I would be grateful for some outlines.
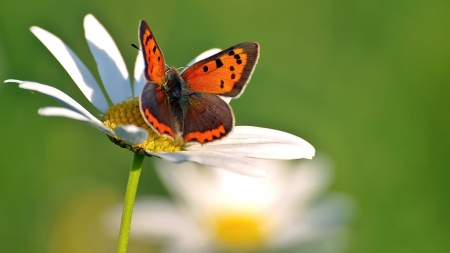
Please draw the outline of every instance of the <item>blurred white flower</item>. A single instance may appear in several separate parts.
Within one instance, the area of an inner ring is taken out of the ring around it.
[[[176,167],[163,161],[158,161],[157,170],[172,196],[174,201],[156,197],[142,198],[136,202],[131,229],[131,238],[150,242],[163,244],[163,252],[184,253],[252,251],[259,252],[266,250],[307,248],[309,252],[342,252],[346,228],[352,212],[352,203],[349,198],[341,194],[324,194],[331,178],[331,168],[325,159],[317,158],[313,161],[263,161],[270,172],[267,178],[257,179],[248,177],[222,170],[204,170],[201,166],[193,164],[185,164],[185,167]],[[119,225],[121,206],[117,205],[106,213],[105,220],[109,232],[116,231]]]
[[[152,131],[143,119],[138,107],[138,98],[145,83],[143,76],[144,63],[143,58],[139,50],[135,65],[133,86],[124,61],[114,41],[106,30],[93,15],[87,14],[84,20],[85,36],[96,63],[105,90],[109,98],[115,105],[110,107],[107,98],[91,73],[77,55],[62,41],[57,37],[44,29],[34,26],[30,28],[32,32],[50,51],[62,65],[86,97],[104,116],[101,121],[68,95],[53,87],[35,82],[10,79],[4,82],[11,83],[18,83],[20,88],[39,92],[48,95],[65,107],[46,107],[39,109],[38,114],[45,116],[53,116],[64,117],[84,122],[105,133],[114,143],[138,153],[144,153],[151,156],[156,156],[175,163],[190,161],[214,167],[218,167],[228,170],[256,177],[262,177],[266,175],[266,170],[249,158],[282,159],[299,159],[304,158],[311,159],[314,155],[315,151],[312,145],[297,136],[276,130],[258,127],[246,126],[237,126],[226,139],[205,145],[195,144],[186,145],[180,141],[173,141]],[[217,48],[205,52],[193,60],[191,64],[218,52]]]

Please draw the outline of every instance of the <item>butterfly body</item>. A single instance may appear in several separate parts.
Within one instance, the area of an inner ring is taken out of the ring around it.
[[[205,143],[220,139],[232,131],[234,124],[234,117],[231,107],[220,96],[235,98],[241,95],[253,71],[259,57],[259,44],[252,42],[238,44],[197,62],[180,73],[173,66],[166,70],[164,57],[155,40],[153,34],[145,21],[141,21],[139,31],[139,37],[145,63],[144,75],[147,81],[140,96],[140,110],[146,122],[158,133],[175,139],[182,136],[184,143],[192,142]]]

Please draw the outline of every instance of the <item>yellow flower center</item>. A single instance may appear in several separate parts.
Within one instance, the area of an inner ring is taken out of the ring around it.
[[[211,229],[216,241],[223,246],[229,248],[258,248],[263,246],[267,239],[268,231],[267,224],[262,216],[252,212],[237,212],[224,212],[214,215],[210,221],[209,219]]]
[[[128,144],[116,137],[108,136],[108,138],[116,144],[124,148],[126,148],[136,153],[147,154],[146,151],[155,152],[175,152],[180,151],[183,146],[183,143],[181,139],[174,140],[168,137],[160,135],[151,128],[144,120],[139,109],[139,100],[136,98],[129,98],[121,103],[113,106],[107,110],[102,120],[104,125],[114,131],[116,126],[125,125],[129,125],[131,124],[147,130],[148,132],[148,136],[147,140],[140,144],[136,145],[132,145]]]

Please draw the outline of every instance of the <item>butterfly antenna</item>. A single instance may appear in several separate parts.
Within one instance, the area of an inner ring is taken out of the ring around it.
[[[136,49],[139,50],[141,49],[136,45],[132,43],[131,46]]]

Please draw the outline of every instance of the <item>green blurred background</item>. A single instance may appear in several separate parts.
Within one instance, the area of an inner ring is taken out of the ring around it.
[[[85,14],[92,13],[110,32],[126,61],[129,71],[133,69],[136,52],[129,44],[137,42],[137,26],[140,19],[145,19],[150,25],[170,65],[183,66],[200,52],[213,47],[223,48],[245,41],[258,41],[261,45],[261,57],[251,82],[242,97],[232,103],[238,125],[255,125],[278,129],[296,134],[313,144],[318,152],[325,152],[335,161],[336,175],[332,189],[348,193],[356,199],[358,212],[350,230],[349,253],[448,252],[450,245],[450,170],[449,98],[450,90],[450,0],[370,1],[343,0],[337,1],[183,1],[29,1],[0,1],[0,79],[14,78],[35,81],[55,86],[74,98],[97,116],[97,111],[91,106],[59,63],[29,31],[30,26],[37,25],[55,34],[68,44],[97,76],[95,63],[84,39],[82,22]],[[46,96],[21,90],[13,84],[0,85],[1,116],[0,185],[0,252],[113,252],[117,243],[102,235],[97,217],[106,206],[122,199],[132,153],[114,145],[102,134],[85,124],[62,118],[45,118],[37,115],[37,108],[57,103]],[[150,158],[146,160],[138,195],[166,194],[153,169]],[[145,245],[131,244],[132,251],[143,250]]]

